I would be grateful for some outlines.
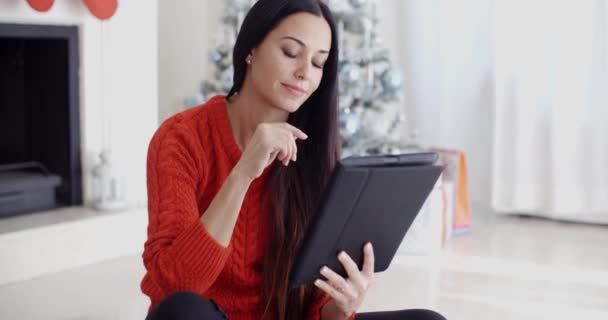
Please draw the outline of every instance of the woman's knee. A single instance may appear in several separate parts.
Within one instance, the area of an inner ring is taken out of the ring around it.
[[[193,292],[187,291],[177,292],[172,294],[168,296],[161,302],[169,306],[176,307],[192,306],[201,304],[206,303],[205,299],[199,295]]]
[[[393,311],[377,312],[365,313],[357,314],[356,319],[359,320],[447,320],[442,315],[434,311],[423,309],[408,309],[410,310]]]
[[[412,310],[417,313],[415,317],[411,319],[424,320],[445,320],[447,319],[440,314],[434,311],[425,309],[418,309],[416,310]]]
[[[161,320],[170,319],[191,320],[204,318],[207,319],[225,319],[223,314],[216,304],[208,300],[193,292],[184,291],[182,292],[177,292],[167,297],[151,310],[146,320]]]

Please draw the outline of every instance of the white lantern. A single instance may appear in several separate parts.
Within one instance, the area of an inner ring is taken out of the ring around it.
[[[93,201],[93,207],[98,210],[103,211],[118,211],[126,208],[126,204],[124,194],[124,178],[118,174],[112,164],[111,154],[111,150],[104,150],[99,155],[101,162],[92,169],[93,181],[93,192],[94,196]]]

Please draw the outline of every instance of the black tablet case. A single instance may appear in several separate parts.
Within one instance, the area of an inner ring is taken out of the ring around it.
[[[346,278],[347,274],[335,255],[344,249],[362,269],[363,260],[363,245],[368,241],[373,243],[375,258],[375,272],[381,272],[387,269],[405,235],[440,176],[443,168],[433,165],[437,155],[425,153],[408,155],[361,157],[342,160],[337,164],[312,224],[309,228],[290,275],[290,288],[313,282],[316,278],[322,278],[319,271],[322,266],[327,266]]]

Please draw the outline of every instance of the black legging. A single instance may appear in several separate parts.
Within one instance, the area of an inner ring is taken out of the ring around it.
[[[179,292],[169,296],[150,311],[145,320],[213,320],[228,319],[221,309],[212,301],[207,300],[195,293],[189,292]],[[356,320],[446,320],[443,316],[433,311],[420,309],[384,312],[360,313],[356,315]]]

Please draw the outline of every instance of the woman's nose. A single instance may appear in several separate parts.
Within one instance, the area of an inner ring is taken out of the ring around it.
[[[310,67],[308,63],[305,63],[299,67],[295,72],[295,75],[296,79],[300,80],[304,80],[308,78],[310,71]]]

